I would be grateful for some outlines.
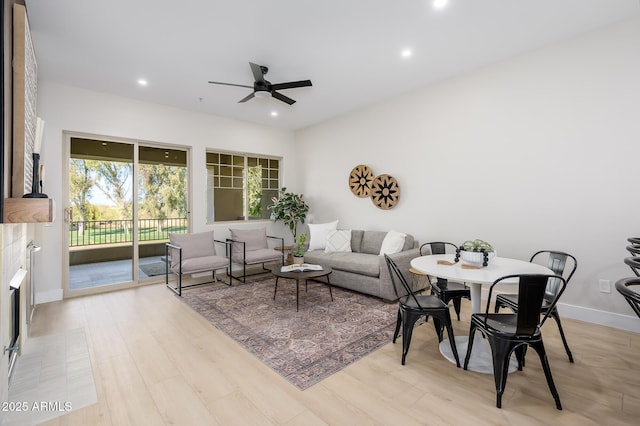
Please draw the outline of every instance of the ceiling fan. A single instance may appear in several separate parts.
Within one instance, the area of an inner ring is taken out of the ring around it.
[[[288,104],[291,105],[296,102],[296,101],[276,91],[281,90],[295,88],[312,86],[311,80],[305,80],[292,82],[273,84],[263,78],[268,71],[268,67],[249,62],[253,75],[255,80],[253,86],[238,84],[209,81],[209,83],[214,84],[242,87],[253,89],[253,92],[238,102],[243,103],[255,97],[260,98],[265,98],[272,97]]]

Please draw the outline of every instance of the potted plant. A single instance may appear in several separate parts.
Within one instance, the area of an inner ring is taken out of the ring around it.
[[[455,261],[458,262],[460,259],[465,264],[476,266],[487,266],[489,262],[496,257],[496,252],[492,246],[492,245],[485,241],[478,239],[473,240],[469,240],[460,245],[456,253]]]
[[[307,240],[307,235],[308,234],[304,233],[294,238],[294,244],[292,249],[293,263],[296,264],[300,264],[304,263],[304,257],[306,245],[305,244]]]
[[[297,226],[298,222],[303,223],[309,210],[309,207],[303,198],[303,194],[299,195],[293,193],[287,192],[286,187],[282,187],[279,197],[272,197],[273,204],[267,208],[271,210],[270,219],[274,221],[283,221],[285,225],[289,228],[293,236],[294,244],[296,244]]]

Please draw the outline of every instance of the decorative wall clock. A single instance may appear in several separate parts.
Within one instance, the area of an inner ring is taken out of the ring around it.
[[[359,165],[353,168],[349,176],[349,186],[353,194],[361,198],[366,198],[371,196],[372,189],[372,185],[374,178],[372,170],[367,165]]]
[[[387,174],[383,174],[376,177],[373,182],[372,188],[371,199],[374,204],[377,207],[384,210],[389,210],[397,205],[400,195],[400,189],[395,178]]]

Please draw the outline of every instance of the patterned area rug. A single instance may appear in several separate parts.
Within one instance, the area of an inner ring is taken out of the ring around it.
[[[300,389],[304,390],[391,341],[397,314],[397,304],[384,302],[380,299],[333,287],[333,303],[326,285],[310,282],[305,293],[304,282],[300,283],[300,307],[296,313],[295,281],[283,279],[279,281],[276,299],[273,300],[275,278],[271,277],[260,281],[229,287],[203,287],[183,292],[183,300],[215,326],[235,340],[260,360]]]

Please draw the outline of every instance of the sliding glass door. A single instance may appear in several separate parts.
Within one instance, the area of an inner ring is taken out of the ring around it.
[[[68,140],[69,150],[68,166],[69,172],[68,180],[69,196],[65,218],[67,228],[65,247],[68,276],[66,291],[71,294],[81,294],[110,290],[114,287],[130,287],[146,281],[157,281],[164,273],[164,244],[168,239],[168,232],[185,232],[189,229],[187,210],[187,150],[150,146],[128,141],[94,139],[70,136]]]

